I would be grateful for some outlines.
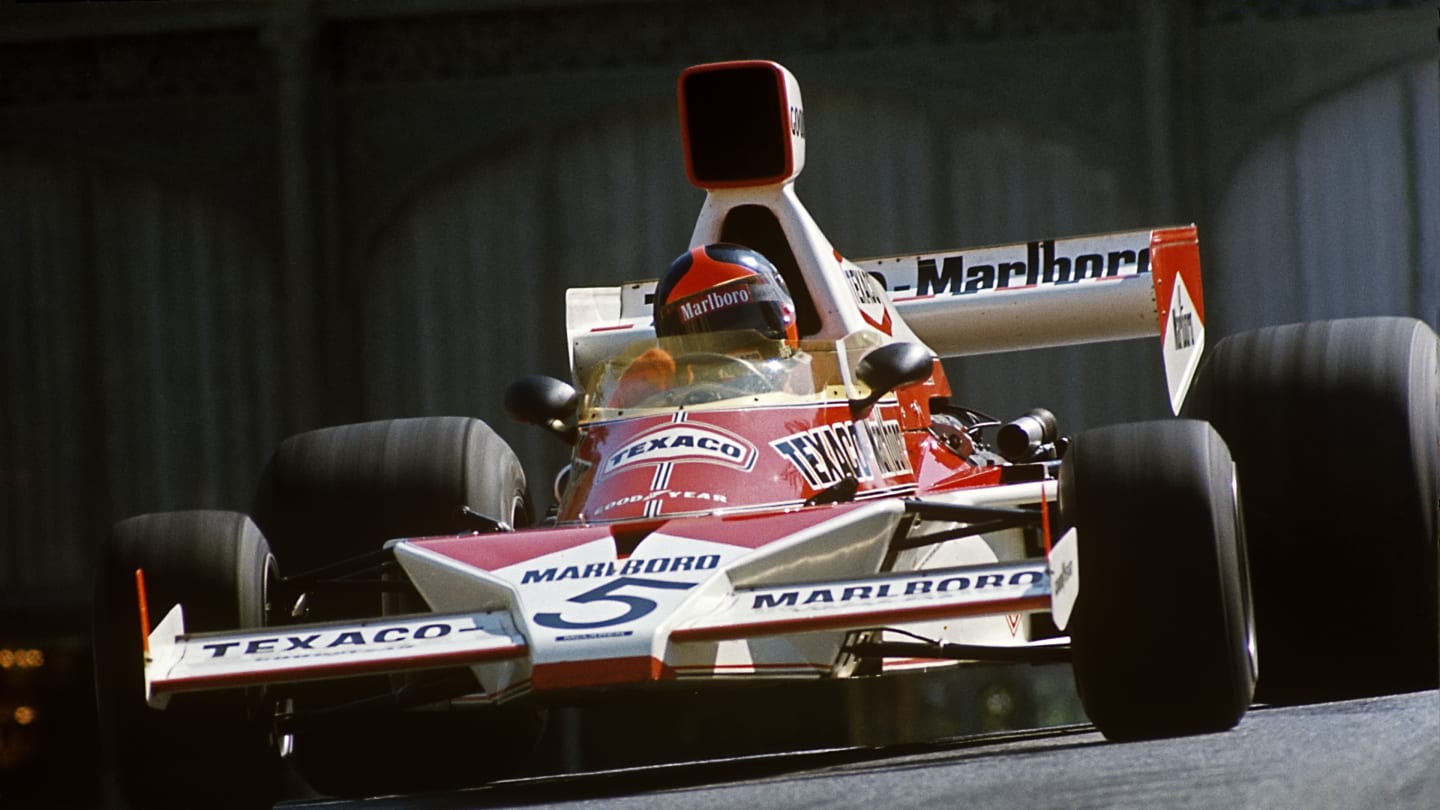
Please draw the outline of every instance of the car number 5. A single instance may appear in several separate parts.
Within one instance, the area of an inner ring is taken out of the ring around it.
[[[536,613],[533,621],[541,626],[558,629],[589,629],[607,627],[634,621],[654,611],[658,606],[654,600],[635,595],[615,593],[621,589],[628,587],[670,590],[686,590],[694,587],[694,583],[659,580],[626,576],[617,578],[567,600],[574,603],[614,602],[625,606],[625,612],[616,617],[595,621],[574,621],[565,619],[559,612]]]

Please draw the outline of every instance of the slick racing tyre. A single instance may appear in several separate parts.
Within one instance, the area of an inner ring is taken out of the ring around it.
[[[1261,701],[1283,703],[1317,701],[1431,688],[1437,684],[1437,502],[1440,493],[1440,380],[1436,334],[1423,322],[1404,318],[1362,318],[1273,327],[1225,338],[1211,351],[1188,398],[1185,415],[1210,421],[1230,446],[1238,466],[1254,587],[1256,617],[1265,666],[1258,688]]]
[[[1110,740],[1132,740],[1221,731],[1236,726],[1250,704],[1257,671],[1252,617],[1231,457],[1223,441],[1209,425],[1188,419],[1114,426],[1080,433],[1067,452],[1060,471],[1061,518],[1076,529],[1079,592],[1067,628],[1071,635],[1074,676],[1083,707],[1094,724]]]
[[[277,448],[262,474],[254,513],[287,571],[307,571],[380,549],[389,539],[494,530],[496,520],[510,527],[528,525],[531,513],[524,474],[515,453],[492,429],[476,418],[438,417],[379,421],[322,429],[290,437]],[[352,796],[465,785],[493,775],[491,765],[511,765],[529,754],[543,729],[543,715],[532,710],[503,708],[492,711],[400,711],[387,701],[389,695],[433,694],[439,700],[478,689],[469,670],[462,668],[293,686],[296,714],[294,762],[313,788],[325,794]],[[427,610],[416,592],[350,588],[314,591],[306,601],[305,621],[356,618]]]
[[[264,537],[245,515],[217,510],[148,514],[116,523],[102,548],[95,584],[92,634],[97,701],[103,749],[118,790],[132,808],[270,808],[274,802],[280,763],[272,740],[273,710],[258,690],[175,695],[165,710],[150,709],[145,700],[142,646],[135,571],[143,569],[150,621],[157,624],[176,603],[182,604],[187,633],[263,626],[267,583],[274,578],[274,562]]]
[[[253,515],[288,572],[297,573],[377,550],[392,538],[462,533],[492,529],[477,514],[515,526],[529,524],[530,508],[524,474],[517,456],[498,434],[477,418],[433,417],[369,422],[321,429],[290,437],[277,447],[261,476]],[[379,612],[379,603],[363,597],[358,601],[340,596],[329,605],[318,603],[312,618],[369,617]]]

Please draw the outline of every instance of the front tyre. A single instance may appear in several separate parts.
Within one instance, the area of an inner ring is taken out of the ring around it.
[[[264,626],[267,584],[273,576],[273,561],[266,540],[246,515],[218,510],[146,514],[116,523],[102,548],[95,584],[92,632],[97,701],[103,750],[120,793],[132,808],[270,808],[274,802],[280,765],[271,735],[273,716],[261,692],[223,692],[176,695],[164,711],[149,708],[144,698],[143,659],[135,570],[144,570],[151,621],[156,624],[176,603],[182,604],[188,633]]]
[[[1222,731],[1235,726],[1247,710],[1254,690],[1257,666],[1246,569],[1230,453],[1217,433],[1203,421],[1173,420],[1112,426],[1078,434],[1067,452],[1060,471],[1060,506],[1063,518],[1075,528],[1079,563],[1079,594],[1069,622],[1076,686],[1088,717],[1108,739],[1133,740]]]
[[[467,516],[466,510],[519,527],[530,520],[530,505],[523,471],[517,456],[504,440],[481,420],[461,417],[428,417],[377,421],[324,428],[292,436],[278,446],[261,474],[253,516],[289,572],[305,571],[376,550],[392,538],[464,533],[489,528]],[[367,604],[351,615],[369,616],[376,608]]]
[[[529,524],[531,511],[523,471],[514,451],[482,420],[459,417],[428,417],[377,421],[325,428],[290,437],[277,448],[260,478],[255,515],[288,571],[308,570],[376,550],[391,538],[458,534],[495,528],[476,514],[514,527]],[[292,690],[298,715],[294,754],[294,765],[314,789],[331,795],[358,796],[467,785],[516,768],[533,752],[543,728],[543,715],[529,708],[495,707],[480,711],[403,711],[374,700],[383,694],[433,694],[437,700],[479,689],[468,669],[457,668],[302,685]],[[400,590],[383,597],[371,589],[331,589],[310,594],[308,620],[362,618],[428,610],[418,593]],[[506,543],[504,534],[495,534],[494,543]]]

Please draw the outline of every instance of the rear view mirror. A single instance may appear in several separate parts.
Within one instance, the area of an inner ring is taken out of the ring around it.
[[[856,367],[857,378],[871,389],[868,397],[849,401],[852,415],[861,416],[879,399],[895,389],[927,379],[932,374],[934,358],[929,349],[919,344],[906,342],[898,342],[884,345],[873,350],[861,358]]]
[[[539,426],[557,435],[572,445],[576,442],[577,431],[572,419],[577,411],[580,397],[578,391],[570,384],[552,377],[541,375],[529,375],[513,383],[507,388],[504,399],[504,406],[507,414],[520,423]]]

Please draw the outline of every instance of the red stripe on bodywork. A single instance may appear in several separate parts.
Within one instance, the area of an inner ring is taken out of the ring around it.
[[[502,533],[408,540],[410,544],[482,570],[496,570],[605,538],[614,538],[622,554],[654,531],[661,531],[672,536],[754,549],[841,516],[862,504],[841,504],[797,509],[789,512],[764,512],[754,514],[636,521],[575,528],[558,528]]]
[[[137,568],[134,573],[137,594],[142,650],[147,659],[150,653],[149,642],[149,636],[151,632],[148,611],[148,601],[143,570]]]
[[[1183,280],[1198,319],[1203,325],[1205,318],[1198,243],[1198,229],[1193,226],[1157,230],[1152,233],[1150,248],[1150,268],[1156,293],[1157,314],[1162,338],[1169,334],[1169,309],[1174,285],[1177,277]]]
[[[838,517],[862,505],[853,504],[803,508],[781,513],[769,512],[750,515],[735,515],[722,517],[674,520],[663,528],[664,533],[672,536],[755,549]]]
[[[535,691],[650,682],[673,679],[675,674],[669,671],[661,661],[649,656],[577,661],[566,661],[533,665],[531,685]]]
[[[750,674],[801,673],[811,675],[827,675],[835,669],[832,665],[806,662],[794,663],[769,663],[690,665],[667,668],[679,677],[694,677],[709,674]]]
[[[414,545],[482,570],[495,570],[611,536],[611,529],[606,527],[587,527],[570,529],[554,529],[473,535],[408,541]]]

